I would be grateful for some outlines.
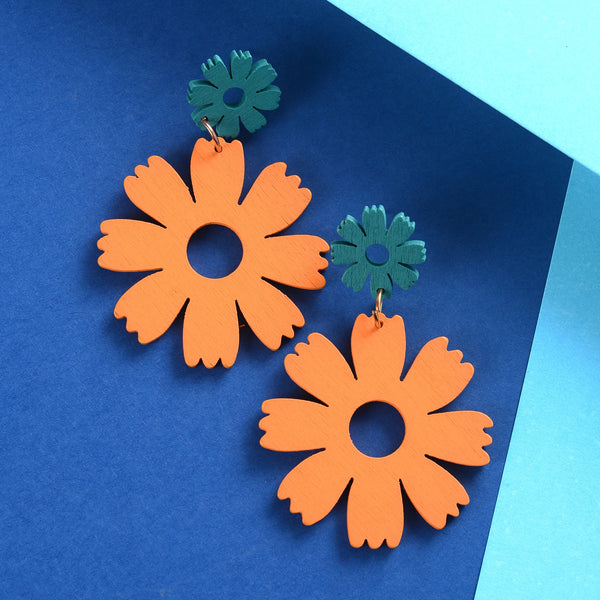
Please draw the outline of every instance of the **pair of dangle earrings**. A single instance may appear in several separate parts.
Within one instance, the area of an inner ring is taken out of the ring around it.
[[[369,282],[376,309],[356,318],[351,336],[352,365],[322,334],[312,333],[283,362],[290,378],[315,400],[277,398],[264,401],[261,446],[278,452],[316,451],[288,473],[279,486],[277,497],[290,500],[290,512],[301,514],[303,524],[311,525],[326,517],[347,490],[347,532],[351,546],[398,546],[404,527],[404,498],[408,498],[425,521],[438,530],[470,500],[465,488],[435,460],[478,467],[490,461],[484,448],[492,439],[484,430],[493,424],[484,413],[469,411],[439,412],[464,390],[475,371],[458,350],[448,350],[448,339],[438,336],[423,347],[403,378],[406,345],[403,319],[398,315],[388,318],[383,312],[382,301],[391,297],[394,283],[407,290],[419,277],[414,265],[425,262],[425,243],[409,239],[416,225],[400,212],[387,227],[383,206],[364,209],[361,223],[349,215],[337,229],[343,240],[331,242],[332,263],[349,265],[341,279],[357,293]],[[299,288],[316,290],[326,285],[321,271],[327,267],[328,243],[313,235],[277,235],[300,216],[311,200],[310,190],[300,187],[300,178],[286,175],[285,163],[271,164],[262,171],[240,205],[244,171],[243,145],[238,141],[225,142],[223,136],[236,136],[240,120],[250,132],[267,122],[259,111],[277,107],[280,91],[272,82],[277,74],[265,60],[253,63],[249,52],[231,52],[230,73],[217,55],[201,66],[206,79],[190,83],[188,100],[197,107],[192,118],[208,129],[212,140],[198,139],[191,156],[191,176],[194,199],[174,168],[156,155],[124,181],[129,200],[158,223],[119,219],[102,222],[99,265],[115,271],[155,271],[131,287],[117,302],[114,316],[126,319],[128,331],[137,331],[140,343],[150,343],[166,331],[184,306],[183,349],[187,365],[233,366],[239,349],[239,325],[236,306],[255,335],[270,349],[279,349],[283,336],[291,338],[305,317],[290,299],[267,280]],[[225,278],[208,278],[195,271],[188,260],[188,245],[195,232],[209,225],[220,225],[232,230],[240,239],[244,251],[239,266]],[[404,436],[397,448],[384,456],[371,456],[357,448],[350,434],[350,423],[358,412],[377,402],[397,412],[404,425]],[[368,250],[375,245],[386,246],[388,259],[378,264],[368,258]],[[232,103],[227,94],[236,87],[244,94]]]

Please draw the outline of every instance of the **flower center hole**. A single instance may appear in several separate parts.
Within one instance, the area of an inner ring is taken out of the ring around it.
[[[382,457],[390,454],[400,447],[405,435],[405,426],[403,418],[396,408],[386,402],[378,401],[372,401],[363,405],[356,410],[350,421],[350,436],[355,447],[365,455],[373,457]]]
[[[389,251],[384,245],[376,243],[369,246],[366,251],[366,257],[372,264],[377,265],[381,265],[387,262],[389,258]]]
[[[191,237],[188,243],[187,250],[188,261],[195,271],[207,278],[222,278],[233,272],[241,262],[243,251],[241,243],[237,235],[230,229],[221,225],[211,224],[199,228]]]
[[[223,101],[227,106],[232,107],[236,107],[241,105],[244,99],[244,89],[237,87],[230,87],[223,95]]]

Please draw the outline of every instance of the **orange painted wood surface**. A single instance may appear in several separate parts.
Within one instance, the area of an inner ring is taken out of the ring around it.
[[[274,235],[287,227],[297,219],[311,201],[311,191],[300,187],[300,177],[286,175],[285,163],[270,164],[261,172],[243,201],[239,203],[244,177],[244,155],[240,141],[228,143],[220,137],[223,151],[216,153],[212,141],[199,139],[194,148],[191,160],[191,175],[194,197],[174,169],[162,158],[155,156],[148,158],[148,166],[136,166],[135,176],[126,177],[124,184],[126,193],[135,205],[158,223],[122,219],[108,220],[101,224],[102,237],[97,243],[103,253],[98,260],[100,267],[116,271],[155,271],[132,286],[117,302],[114,313],[117,318],[125,318],[127,331],[136,331],[142,345],[151,342],[164,334],[184,306],[183,350],[186,363],[193,367],[201,362],[210,369],[220,361],[227,368],[235,363],[239,344],[238,306],[246,322],[264,345],[273,350],[279,348],[283,336],[294,337],[294,327],[304,326],[304,318],[298,307],[283,293],[266,280],[304,289],[320,289],[326,282],[320,271],[327,267],[327,260],[320,254],[328,250],[328,244],[321,238],[310,235]],[[214,224],[230,228],[239,237],[243,250],[241,262],[231,274],[220,278],[205,277],[193,269],[188,260],[187,247],[191,237],[200,228]]]
[[[491,437],[483,431],[494,423],[486,414],[471,411],[437,412],[455,399],[469,383],[474,371],[471,364],[463,362],[460,350],[447,350],[448,340],[442,336],[431,340],[421,350],[403,379],[405,340],[404,322],[400,316],[388,318],[381,314],[382,327],[376,328],[374,318],[363,314],[356,317],[351,342],[354,371],[330,340],[317,333],[309,335],[307,344],[301,342],[285,360],[286,371],[295,383],[320,401],[279,398],[264,401],[262,408],[266,415],[258,424],[265,432],[260,442],[263,447],[279,451],[319,450],[296,466],[283,480],[277,493],[280,499],[290,499],[290,511],[301,513],[304,525],[314,524],[330,512],[350,482],[347,511],[347,525],[350,544],[358,548],[366,542],[374,549],[386,542],[390,548],[399,545],[403,530],[403,491],[422,517],[434,528],[444,528],[448,515],[458,516],[460,506],[470,502],[466,489],[433,458],[464,465],[480,466],[489,463],[489,456],[482,448],[491,443]],[[384,457],[369,457],[357,449],[351,439],[349,427],[352,416],[362,405],[375,401],[386,402],[398,410],[405,423],[405,436],[397,450]]]

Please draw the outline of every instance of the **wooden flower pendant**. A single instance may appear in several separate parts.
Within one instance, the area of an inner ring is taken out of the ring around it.
[[[134,176],[126,177],[124,184],[126,193],[135,205],[158,223],[124,219],[106,220],[101,225],[103,236],[97,243],[103,253],[98,260],[101,267],[116,271],[155,271],[131,287],[117,302],[114,313],[117,318],[127,318],[127,331],[137,331],[140,344],[150,343],[165,333],[184,306],[183,333],[184,362],[193,367],[201,361],[210,369],[220,360],[226,368],[234,364],[239,344],[238,306],[246,322],[260,340],[270,349],[278,349],[283,336],[293,338],[294,328],[304,326],[304,317],[294,303],[267,280],[303,289],[320,289],[326,282],[320,271],[327,267],[327,260],[320,254],[328,250],[328,244],[321,238],[310,235],[275,235],[295,221],[309,204],[312,195],[308,189],[299,187],[300,177],[286,175],[286,164],[278,163],[267,166],[259,175],[242,203],[238,203],[244,178],[244,157],[242,145],[238,140],[227,144],[221,137],[222,152],[216,152],[212,140],[198,139],[191,160],[191,179],[195,199],[174,169],[162,158],[155,156],[148,158],[148,166],[137,166]],[[205,277],[194,270],[188,259],[187,248],[192,235],[201,228],[212,223],[231,229],[238,237],[244,250],[241,262],[231,274],[220,278]]]
[[[482,448],[491,443],[491,437],[482,430],[492,426],[492,420],[484,413],[468,411],[437,412],[456,398],[468,384],[474,372],[472,364],[461,362],[463,354],[459,350],[447,351],[448,340],[443,337],[434,338],[423,347],[405,376],[401,379],[405,356],[405,325],[400,315],[388,319],[380,313],[381,327],[376,327],[374,318],[361,314],[355,321],[351,341],[354,372],[334,345],[321,334],[313,333],[285,359],[286,372],[297,384],[321,402],[281,398],[266,400],[261,408],[268,415],[259,422],[265,432],[260,442],[263,447],[279,451],[320,450],[297,465],[283,480],[277,493],[280,499],[290,498],[290,512],[301,513],[304,525],[314,524],[330,512],[350,482],[347,510],[347,525],[350,544],[359,548],[366,541],[371,548],[378,548],[385,541],[389,547],[396,547],[401,539],[404,524],[402,486],[408,498],[423,518],[434,528],[444,528],[448,515],[458,516],[458,505],[467,505],[469,497],[463,486],[445,469],[436,463],[433,458],[464,465],[480,466],[489,463],[489,456]],[[405,424],[404,438],[397,450],[384,457],[368,456],[357,449],[350,436],[349,425],[353,415],[362,406],[373,401],[386,402],[400,412]]]

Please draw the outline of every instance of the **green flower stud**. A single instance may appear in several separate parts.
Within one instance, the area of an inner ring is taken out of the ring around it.
[[[189,103],[196,107],[191,116],[197,125],[201,127],[201,120],[204,116],[221,137],[238,137],[240,130],[240,120],[249,132],[254,132],[266,124],[266,119],[259,110],[273,110],[278,107],[281,91],[278,87],[271,84],[278,74],[264,58],[253,63],[251,52],[233,51],[230,56],[230,73],[221,58],[217,55],[203,63],[201,67],[205,80],[192,80],[189,84],[187,99]]]
[[[335,241],[331,243],[331,255],[333,263],[338,265],[349,264],[342,277],[342,281],[356,292],[362,289],[370,275],[370,289],[372,297],[376,300],[379,290],[383,290],[383,298],[390,298],[394,281],[400,287],[406,290],[417,281],[419,273],[412,265],[424,263],[426,256],[425,242],[416,240],[408,241],[415,228],[415,223],[402,213],[397,214],[392,221],[390,227],[386,230],[386,217],[384,206],[365,207],[362,216],[362,226],[351,216],[347,216],[337,228],[338,233],[346,241]]]

